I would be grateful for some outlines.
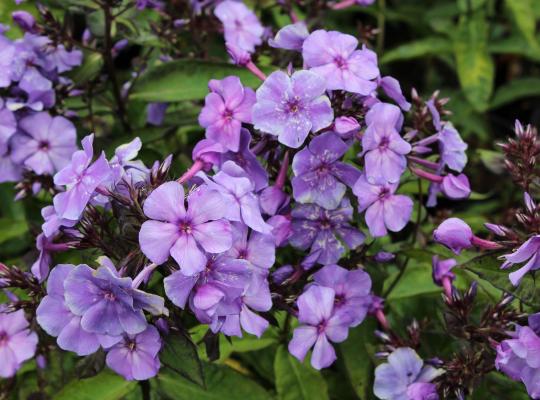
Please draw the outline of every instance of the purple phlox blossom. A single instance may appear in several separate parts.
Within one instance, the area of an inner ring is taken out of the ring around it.
[[[385,236],[388,230],[395,232],[401,231],[406,225],[410,219],[413,207],[413,202],[408,196],[395,194],[399,183],[390,184],[374,185],[369,183],[363,174],[354,185],[353,192],[358,197],[359,209],[360,212],[366,211],[365,218],[367,224],[371,235],[375,237]]]
[[[433,235],[434,240],[442,244],[452,250],[454,253],[459,254],[464,249],[468,249],[474,245],[484,249],[498,249],[501,247],[498,243],[482,239],[474,235],[469,225],[459,218],[449,218],[444,221],[434,230]]]
[[[12,79],[12,74],[13,60],[15,56],[15,47],[13,43],[9,39],[4,36],[0,34],[0,87],[3,88],[10,86]]]
[[[147,118],[146,120],[148,124],[156,126],[161,126],[165,117],[166,112],[168,107],[168,103],[158,102],[148,103],[147,110]]]
[[[272,236],[274,237],[276,246],[281,247],[287,244],[288,240],[292,233],[291,215],[275,215],[268,219],[267,223],[272,227]]]
[[[442,127],[441,122],[441,117],[435,103],[435,98],[432,97],[431,99],[425,102],[426,105],[431,115],[432,119],[433,126],[438,133],[440,131]]]
[[[17,130],[17,121],[13,112],[8,109],[2,99],[0,99],[0,154],[5,155],[8,151],[8,144],[13,136]]]
[[[184,309],[188,303],[200,322],[209,324],[213,332],[218,332],[222,327],[228,315],[239,315],[241,311],[241,299],[252,278],[252,272],[248,261],[221,255],[209,258],[204,270],[194,275],[189,276],[184,274],[180,269],[164,279],[165,294],[177,306]]]
[[[365,174],[368,181],[373,184],[377,184],[394,183],[398,182],[407,165],[407,161],[405,155],[411,151],[411,145],[402,138],[399,133],[403,122],[403,115],[398,107],[390,104],[383,103],[379,103],[374,105],[366,115],[367,128],[362,138],[362,143],[363,153],[365,160]]]
[[[53,87],[53,83],[42,75],[35,66],[26,69],[19,82],[18,87],[27,95],[26,106],[37,111],[52,107],[55,102],[55,93]]]
[[[321,270],[314,274],[314,282],[319,285],[333,289],[335,293],[334,304],[334,309],[348,313],[351,318],[350,326],[354,327],[360,324],[364,319],[367,314],[368,308],[370,301],[371,280],[368,274],[364,271],[360,269],[349,271],[337,265],[333,264],[324,266]]]
[[[352,139],[358,135],[360,130],[360,124],[355,118],[342,116],[335,119],[334,124],[333,130],[344,140],[348,141]]]
[[[211,170],[213,166],[221,164],[222,158],[221,159],[223,153],[228,151],[219,143],[209,139],[201,139],[194,147],[192,153],[192,158],[194,162],[193,166],[186,172],[187,176],[184,181],[187,181],[193,177],[197,172],[202,170],[207,172]]]
[[[309,36],[309,32],[306,25],[304,21],[300,21],[293,24],[288,25],[282,28],[278,31],[273,39],[269,39],[268,43],[271,47],[289,50],[302,51],[302,46],[305,39]]]
[[[36,247],[39,252],[39,258],[32,264],[31,271],[32,273],[41,283],[47,278],[52,260],[52,253],[54,252],[67,251],[71,246],[67,243],[59,243],[57,244],[53,242],[53,237],[47,237],[44,233],[40,233],[36,239]]]
[[[389,356],[387,362],[378,366],[375,371],[374,394],[379,398],[385,400],[437,400],[438,398],[434,385],[430,386],[418,386],[419,383],[427,384],[445,372],[441,369],[437,369],[432,366],[425,364],[412,348],[402,347],[392,352]],[[428,389],[435,396],[427,397],[410,397],[416,393],[421,394]]]
[[[209,188],[217,191],[222,195],[224,204],[223,209],[224,217],[230,221],[238,221],[242,222],[257,232],[268,233],[272,232],[272,227],[266,223],[262,217],[258,198],[254,192],[255,188],[255,183],[244,170],[232,161],[227,161],[221,165],[221,170],[211,178],[202,173],[197,174],[207,184]]]
[[[336,353],[329,341],[338,343],[344,341],[348,335],[348,328],[351,323],[351,317],[345,311],[336,309],[335,305],[335,293],[333,289],[312,284],[303,294],[299,296],[297,301],[298,309],[298,319],[300,326],[294,330],[293,337],[288,346],[288,351],[302,362],[309,350],[313,347],[311,359],[311,365],[318,370],[329,366],[336,360]]]
[[[496,368],[504,373],[514,380],[524,382],[528,393],[531,398],[536,399],[540,399],[540,338],[534,330],[527,326],[521,326],[517,325],[511,339],[503,340],[497,347],[497,356],[495,362]]]
[[[46,206],[41,210],[41,214],[45,222],[42,225],[42,230],[44,235],[50,238],[56,234],[62,226],[70,228],[76,225],[77,221],[75,220],[61,219],[56,213],[54,206]]]
[[[289,151],[286,151],[283,157],[277,177],[273,185],[266,187],[260,194],[260,205],[262,210],[267,214],[272,216],[277,214],[282,209],[288,205],[290,201],[290,197],[284,190],[284,186],[287,180],[287,176],[289,168]]]
[[[453,126],[451,123],[447,122],[443,126],[442,130],[437,135],[439,144],[440,158],[441,165],[445,165],[449,168],[457,172],[462,172],[467,162],[467,156],[465,152],[467,150],[468,146],[462,139],[458,131]]]
[[[540,268],[540,235],[535,235],[526,241],[513,253],[504,255],[503,257],[505,261],[501,267],[502,268],[508,268],[516,264],[527,263],[519,269],[509,274],[509,278],[513,285],[516,286],[520,283],[521,279],[530,271],[534,271]]]
[[[75,126],[66,118],[59,116],[53,117],[47,112],[41,112],[25,117],[19,121],[19,134],[13,137],[12,146],[12,158],[15,162],[19,163],[32,170],[37,174],[47,174],[52,175],[66,166],[69,162],[73,154],[77,151]]]
[[[450,174],[442,176],[417,168],[411,168],[411,171],[416,175],[431,182],[432,184],[430,188],[430,198],[429,202],[431,206],[435,202],[434,197],[438,192],[442,192],[447,198],[458,200],[468,198],[471,192],[469,180],[465,174],[454,175]]]
[[[9,150],[2,154],[0,152],[0,183],[5,182],[15,182],[19,181],[22,177],[22,169],[20,165],[14,163],[10,155],[10,151]]]
[[[342,157],[350,147],[333,132],[328,132],[314,138],[309,145],[296,154],[292,163],[292,168],[295,176],[292,180],[293,194],[295,199],[301,203],[314,203],[326,209],[334,209],[339,206],[348,186],[352,187],[360,176],[360,171],[353,166],[340,161]]]
[[[301,70],[296,72],[291,76],[281,71],[273,72],[256,91],[257,102],[253,108],[252,120],[255,128],[278,137],[279,142],[289,147],[298,148],[303,144],[309,132],[316,132],[331,125],[334,116],[329,99],[325,94],[326,88],[326,83],[324,78],[310,71]]]
[[[127,380],[145,380],[154,377],[159,372],[160,364],[158,354],[161,348],[161,339],[158,331],[153,325],[148,325],[145,330],[138,334],[124,335],[121,340],[109,349],[107,354],[106,361],[107,366]]]
[[[321,249],[317,262],[323,265],[336,263],[344,254],[345,248],[338,238],[339,237],[350,249],[354,249],[364,242],[365,236],[358,230],[349,223],[353,217],[353,209],[348,198],[344,197],[339,207],[334,210],[327,210],[313,204],[299,205],[292,211],[292,233],[289,239],[292,246],[303,250],[310,249],[311,252]]]
[[[248,52],[254,52],[256,46],[261,44],[264,31],[263,27],[254,13],[246,7],[245,3],[227,0],[222,2],[215,8],[214,13],[217,18],[221,21],[224,27],[224,31],[225,41],[234,45]]]
[[[69,308],[65,300],[65,294],[64,283],[76,266],[68,264],[61,264],[53,268],[47,282],[47,295],[43,298],[36,311],[37,319],[40,326],[50,335],[57,338],[57,344],[61,349],[74,352],[80,356],[88,355],[93,353],[98,350],[101,345],[106,347],[116,342],[119,338],[89,332],[82,328],[81,323],[81,316],[75,315]]]
[[[209,85],[211,92],[205,97],[205,104],[199,116],[199,122],[202,127],[206,128],[206,137],[219,143],[224,147],[235,152],[239,151],[240,143],[241,123],[251,123],[251,112],[252,108],[255,103],[255,92],[251,89],[243,86],[239,78],[235,76],[230,76],[220,80],[210,80]]]
[[[15,52],[12,58],[9,70],[11,74],[11,81],[21,81],[24,75],[29,71],[35,71],[40,75],[35,66],[43,67],[47,64],[46,55],[43,50],[48,47],[51,43],[50,39],[45,36],[39,36],[26,32],[22,38],[20,38],[13,42]]]
[[[404,112],[409,111],[412,105],[407,101],[402,92],[400,84],[398,80],[390,76],[386,76],[379,79],[378,83],[388,97],[395,101]]]
[[[171,255],[186,275],[193,275],[203,270],[207,262],[207,256],[205,252],[212,253],[221,253],[231,248],[232,242],[231,227],[229,222],[223,219],[228,207],[223,196],[217,191],[205,185],[190,193],[187,199],[188,207],[186,211],[184,200],[184,187],[174,180],[163,184],[150,193],[143,206],[144,213],[150,219],[143,223],[139,235],[139,242],[143,253],[153,262],[157,264],[163,264]]]
[[[374,80],[379,76],[379,70],[377,64],[377,57],[375,53],[363,46],[361,50],[357,50],[358,40],[352,36],[335,31],[316,30],[307,37],[303,43],[302,54],[305,62],[310,70],[325,78],[328,90],[343,90],[366,96],[372,93],[377,88],[377,84]]]
[[[457,261],[453,259],[440,260],[436,254],[432,259],[432,276],[433,280],[438,286],[442,286],[448,298],[451,298],[453,290],[452,287],[452,283],[455,279],[455,274],[451,272],[453,268],[457,265]]]
[[[81,327],[88,332],[104,335],[117,336],[124,333],[131,334],[136,334],[146,330],[147,323],[143,310],[147,311],[154,315],[167,314],[167,310],[164,306],[164,301],[162,297],[144,292],[132,287],[132,279],[128,277],[121,277],[112,263],[108,258],[102,257],[100,261],[102,266],[95,270],[84,264],[76,266],[69,274],[64,283],[66,304],[72,313],[81,317]]]
[[[149,175],[149,170],[141,160],[134,160],[137,156],[142,146],[141,140],[137,137],[130,142],[119,146],[115,150],[115,154],[109,162],[111,170],[113,182],[118,183],[121,179],[125,179],[131,183],[136,183],[145,181]]]
[[[58,172],[54,177],[54,184],[61,186],[66,185],[66,191],[58,194],[53,199],[55,210],[60,218],[72,220],[78,220],[83,211],[95,192],[96,188],[110,178],[111,171],[103,151],[100,156],[92,163],[93,153],[93,135],[88,135],[82,141],[83,150],[76,151],[72,156],[71,163]]]
[[[48,49],[45,60],[42,62],[41,66],[47,71],[51,71],[55,69],[58,73],[63,73],[69,71],[78,66],[82,64],[83,57],[83,53],[77,49],[73,49],[68,51],[61,43],[58,46],[51,49]]]
[[[9,378],[15,375],[16,371],[20,368],[23,362],[33,357],[35,353],[38,341],[38,337],[36,333],[29,330],[29,324],[25,317],[24,310],[9,312],[5,306],[0,306],[0,377],[5,378]]]
[[[36,33],[36,21],[32,14],[22,10],[13,11],[11,15],[13,20],[23,31],[32,33]]]
[[[248,235],[249,228],[245,225],[235,221],[232,225],[232,247],[225,254],[236,259],[242,259],[248,261],[254,271],[265,276],[267,275],[268,271],[275,263],[275,250],[276,246],[274,241],[274,237],[270,234],[263,234],[252,230]]]
[[[255,184],[255,191],[259,191],[268,186],[268,175],[266,171],[258,160],[254,153],[250,150],[251,134],[247,129],[242,128],[239,137],[239,145],[236,152],[230,151],[221,153],[220,161],[219,164],[221,165],[227,161],[232,161],[242,168]]]

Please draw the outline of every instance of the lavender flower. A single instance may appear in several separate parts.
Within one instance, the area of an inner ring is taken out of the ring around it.
[[[441,157],[441,164],[457,172],[462,172],[467,162],[467,156],[465,152],[468,147],[452,124],[448,122],[444,124],[442,130],[438,133],[439,149]]]
[[[353,216],[353,210],[348,198],[344,198],[339,207],[334,210],[327,210],[313,204],[305,205],[298,205],[292,212],[292,233],[289,239],[291,245],[302,250],[310,249],[310,252],[320,251],[317,262],[324,265],[336,263],[345,252],[345,248],[338,238],[344,241],[350,249],[354,249],[358,246],[363,243],[365,237],[362,233],[349,224]]]
[[[158,126],[162,126],[168,106],[168,103],[157,102],[153,102],[148,104],[147,109],[147,123],[151,125]]]
[[[456,218],[449,218],[442,222],[439,226],[433,233],[433,239],[451,249],[454,253],[459,254],[463,249],[467,249],[473,246],[472,240],[474,235],[470,227],[463,220]]]
[[[248,227],[240,223],[236,222],[232,224],[232,232],[233,244],[231,249],[225,254],[233,258],[246,260],[252,265],[257,272],[266,275],[268,270],[275,264],[275,245],[273,236],[263,234],[253,231],[248,235]]]
[[[348,337],[348,327],[352,321],[346,312],[338,310],[334,307],[335,297],[334,289],[315,285],[308,288],[303,294],[298,297],[298,319],[301,325],[293,331],[293,337],[288,346],[289,352],[302,362],[308,351],[314,346],[310,364],[317,370],[330,366],[336,359],[335,351],[329,341],[340,343]]]
[[[292,168],[295,175],[292,181],[294,198],[301,203],[314,203],[327,209],[335,209],[340,203],[346,191],[346,185],[352,186],[360,176],[360,172],[353,166],[339,161],[349,148],[337,135],[330,131],[314,138],[307,147],[298,152],[293,159]]]
[[[388,358],[388,362],[380,365],[376,368],[375,373],[374,393],[379,399],[388,400],[399,400],[403,399],[418,400],[437,400],[438,398],[434,384],[428,385],[432,380],[441,375],[444,371],[425,364],[412,348],[401,347],[397,349],[390,354]],[[423,395],[427,392],[431,397]],[[414,396],[414,394],[421,395],[423,396]]]
[[[273,39],[269,39],[268,43],[271,47],[289,50],[302,51],[302,46],[305,39],[309,36],[309,32],[306,25],[304,21],[299,21],[299,22],[285,26],[278,31]]]
[[[403,111],[410,111],[411,105],[404,97],[398,80],[390,76],[387,76],[380,79],[379,84],[386,94],[389,97],[396,102]]]
[[[53,174],[65,167],[69,162],[72,155],[77,149],[76,142],[76,130],[74,125],[70,121],[65,118],[60,116],[52,117],[46,112],[40,112],[24,118],[19,121],[20,134],[16,135],[13,139],[12,146],[12,159],[17,163],[22,164],[26,167],[32,170],[37,174]]]
[[[316,132],[330,125],[333,119],[333,112],[328,97],[324,95],[326,88],[325,79],[310,71],[296,71],[290,78],[285,72],[277,71],[272,73],[258,89],[256,93],[257,101],[253,109],[252,119],[255,128],[267,133],[277,136],[279,141],[288,147],[297,148],[301,146],[310,132]]]
[[[363,153],[365,158],[365,172],[368,182],[374,184],[397,183],[406,167],[407,162],[405,155],[411,151],[411,147],[409,143],[402,139],[399,134],[403,121],[403,116],[399,108],[391,104],[379,103],[371,108],[366,117],[367,128],[362,138]]]
[[[519,269],[509,274],[509,278],[513,285],[517,286],[523,277],[530,271],[534,271],[540,268],[540,259],[539,255],[540,245],[540,235],[535,235],[522,244],[514,253],[502,256],[505,260],[501,268],[508,268],[515,264],[527,263]]]
[[[255,102],[255,94],[252,89],[243,87],[239,78],[235,76],[230,76],[220,80],[210,80],[209,87],[212,92],[205,97],[205,104],[199,116],[199,121],[200,125],[206,128],[206,137],[219,143],[225,148],[235,152],[239,151],[241,126],[242,122],[251,123],[251,110]]]
[[[364,174],[357,181],[353,188],[353,193],[358,197],[359,209],[360,212],[366,211],[365,218],[371,235],[375,237],[386,236],[387,230],[398,232],[403,229],[410,219],[413,207],[413,201],[407,196],[394,194],[399,184],[372,185],[366,179]]]
[[[15,375],[16,371],[20,368],[23,362],[33,357],[35,353],[38,341],[38,337],[36,333],[29,330],[29,324],[25,317],[23,309],[13,312],[9,312],[4,306],[0,306],[0,361],[0,377],[5,378],[9,378]]]
[[[351,319],[350,326],[354,327],[360,324],[364,319],[367,313],[370,300],[371,280],[368,274],[361,269],[349,271],[337,265],[326,265],[314,275],[314,282],[319,285],[333,289],[335,293],[334,303],[334,307],[336,311],[348,313]]]
[[[180,266],[185,274],[193,275],[203,270],[207,261],[205,251],[212,253],[220,253],[229,249],[232,244],[231,229],[229,222],[223,219],[227,207],[223,198],[218,191],[202,187],[188,195],[188,210],[184,205],[184,189],[182,185],[173,181],[163,184],[154,190],[144,202],[144,214],[151,219],[143,223],[139,235],[139,243],[144,254],[154,263],[163,264],[171,255]]]
[[[364,47],[357,51],[358,41],[353,36],[335,31],[316,30],[303,42],[302,53],[304,61],[311,70],[326,79],[328,90],[343,90],[364,95],[370,95],[377,87],[377,83],[373,81],[379,76],[379,70],[377,66],[377,59],[375,53]]]
[[[159,372],[160,364],[158,353],[161,347],[161,339],[157,329],[149,324],[143,332],[133,335],[124,335],[121,340],[108,350],[106,360],[107,366],[117,373],[121,375],[127,380],[145,380],[154,377]]]
[[[246,7],[244,3],[228,0],[222,2],[215,8],[214,13],[217,18],[222,22],[224,29],[225,41],[248,52],[253,52],[256,45],[262,44],[262,37],[264,30],[258,19],[254,13]]]

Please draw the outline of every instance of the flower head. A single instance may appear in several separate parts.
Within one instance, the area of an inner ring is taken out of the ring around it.
[[[29,330],[29,324],[25,317],[23,309],[13,312],[9,312],[4,306],[0,306],[0,361],[0,377],[5,378],[9,378],[15,375],[16,371],[20,368],[23,362],[33,357],[35,353],[38,341],[38,337],[36,333]]]
[[[449,218],[442,222],[439,226],[433,233],[433,239],[449,248],[457,254],[458,254],[464,249],[472,247],[473,233],[469,225],[460,219],[456,218]]]
[[[225,41],[246,51],[251,52],[255,51],[255,46],[262,43],[262,36],[265,31],[255,14],[245,6],[245,3],[227,0],[222,2],[215,8],[214,13],[217,18],[222,22],[224,29]]]
[[[333,112],[328,97],[324,95],[326,88],[325,79],[313,72],[301,70],[296,72],[290,77],[282,71],[273,72],[257,90],[256,95],[257,101],[253,109],[252,119],[255,128],[267,133],[277,136],[279,141],[288,147],[297,148],[301,146],[310,132],[315,132],[331,125],[333,118]]]
[[[269,39],[268,42],[271,47],[284,49],[288,50],[292,50],[301,51],[304,40],[309,36],[309,32],[306,25],[304,21],[301,21],[296,23],[288,25],[282,28],[278,31],[273,39]]]

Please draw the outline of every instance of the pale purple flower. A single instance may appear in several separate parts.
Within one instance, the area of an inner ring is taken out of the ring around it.
[[[279,141],[288,147],[297,148],[303,144],[309,132],[316,132],[331,125],[333,118],[333,111],[328,97],[324,95],[326,88],[325,79],[312,72],[303,70],[295,72],[290,78],[285,72],[279,71],[273,72],[256,91],[257,102],[253,108],[252,120],[255,128],[267,133],[277,136]]]
[[[351,318],[345,311],[335,309],[335,291],[327,287],[312,285],[297,299],[298,309],[298,319],[300,326],[294,330],[293,337],[288,346],[289,352],[298,359],[302,361],[313,346],[311,365],[318,370],[329,366],[336,360],[336,353],[329,341],[338,343],[344,341],[348,335],[348,328],[351,322]]]
[[[400,84],[398,80],[390,76],[387,76],[380,79],[379,84],[388,97],[395,101],[403,111],[409,111],[412,105],[407,101],[402,92]]]
[[[156,126],[161,126],[165,117],[166,111],[168,107],[168,103],[158,102],[154,102],[147,105],[147,118],[146,120],[148,124]]]
[[[268,185],[268,175],[265,168],[264,168],[250,149],[251,138],[251,133],[246,129],[242,128],[239,137],[239,146],[236,152],[230,151],[221,153],[219,161],[220,165],[228,161],[232,161],[242,168],[255,184],[255,191],[260,191]]]
[[[124,335],[121,340],[108,350],[106,361],[107,366],[127,380],[145,380],[154,377],[158,372],[160,367],[160,363],[158,355],[161,347],[161,339],[158,331],[153,325],[148,325],[144,331],[140,333],[132,335]]]
[[[272,227],[272,234],[274,237],[276,246],[280,247],[286,245],[288,240],[292,233],[292,225],[290,216],[280,215],[275,215],[268,219],[267,223]]]
[[[451,123],[445,123],[442,129],[437,135],[439,143],[440,159],[441,163],[451,169],[457,172],[462,172],[467,162],[467,156],[465,152],[467,150],[468,146],[462,139],[458,132]]]
[[[34,33],[36,33],[36,20],[31,14],[27,12],[22,10],[17,10],[19,11],[15,11],[11,14],[14,22],[24,31]]]
[[[314,203],[326,209],[335,209],[340,203],[346,191],[347,186],[352,187],[360,176],[360,171],[353,166],[340,161],[342,157],[350,147],[332,132],[328,132],[314,138],[309,145],[296,154],[292,163],[292,168],[295,176],[292,180],[293,194],[295,199],[301,203]]]
[[[207,262],[206,252],[213,253],[221,253],[229,249],[232,244],[232,240],[230,223],[222,218],[229,207],[220,193],[205,186],[198,188],[187,197],[188,207],[187,211],[184,204],[184,187],[174,180],[163,184],[150,193],[143,206],[145,215],[150,219],[143,223],[139,235],[139,242],[143,253],[153,262],[157,264],[163,264],[171,255],[186,275],[193,275],[203,270]]]
[[[299,22],[285,26],[278,31],[273,39],[269,39],[268,43],[271,47],[283,49],[290,50],[302,51],[302,46],[305,39],[309,36],[309,32],[306,25],[304,21],[299,21]]]
[[[373,185],[367,181],[364,174],[357,181],[353,188],[353,193],[358,197],[359,209],[360,212],[366,211],[365,218],[370,232],[372,236],[377,237],[385,236],[388,230],[395,232],[401,231],[406,225],[410,219],[413,207],[413,202],[408,196],[395,194],[398,184]]]
[[[8,150],[8,144],[13,136],[17,130],[17,121],[14,114],[5,106],[4,102],[0,98],[0,154],[5,154]]]
[[[364,319],[367,313],[370,302],[371,279],[369,275],[364,271],[360,269],[349,271],[337,265],[334,264],[325,266],[312,276],[316,284],[333,289],[335,293],[334,302],[334,309],[343,312],[348,313],[351,318],[350,326],[354,327],[360,324]]]
[[[213,14],[222,22],[224,29],[225,41],[234,45],[248,52],[253,52],[256,46],[261,44],[264,31],[263,27],[254,13],[246,7],[245,3],[229,0],[221,2],[215,9]]]
[[[15,56],[15,47],[9,39],[2,35],[0,35],[0,87],[3,88],[7,87],[11,84],[12,80],[12,69],[13,67],[12,63]]]
[[[379,399],[386,400],[439,400],[434,386],[420,386],[417,384],[427,384],[437,377],[444,373],[444,371],[425,364],[412,348],[402,347],[393,351],[389,356],[387,362],[378,366],[375,371],[374,393]],[[427,392],[431,397],[415,397],[415,396],[422,395]]]
[[[258,198],[254,192],[255,188],[255,183],[247,173],[240,167],[232,161],[228,161],[221,165],[221,170],[212,177],[211,179],[201,172],[197,175],[204,180],[208,187],[217,191],[223,196],[223,201],[226,206],[223,206],[224,217],[230,221],[240,221],[255,231],[263,233],[271,233],[272,227],[265,222],[262,217]]]
[[[355,137],[359,133],[360,129],[360,124],[355,118],[351,117],[342,117],[335,118],[333,130],[344,140],[349,140]]]
[[[37,236],[36,241],[36,247],[39,252],[38,258],[33,264],[31,268],[32,273],[40,282],[44,281],[47,277],[52,259],[51,252],[51,245],[53,245],[52,238],[48,238],[43,232]]]
[[[83,57],[83,53],[77,49],[73,49],[68,51],[62,44],[60,44],[52,50],[47,52],[46,59],[40,64],[45,70],[50,71],[55,70],[59,73],[63,73],[72,70],[73,68],[82,64]]]
[[[136,334],[146,330],[147,322],[143,312],[145,310],[155,315],[167,313],[163,299],[159,296],[146,293],[132,287],[132,279],[128,277],[121,277],[110,260],[102,256],[100,266],[96,271],[85,264],[78,265],[72,270],[64,281],[65,297],[65,303],[73,314],[81,317],[81,327],[88,332],[104,335],[117,336],[123,334]]]
[[[437,285],[442,286],[444,285],[444,281],[447,280],[451,283],[455,278],[455,273],[451,272],[453,268],[457,265],[457,260],[453,259],[440,260],[438,256],[434,255],[432,259],[432,274],[433,280]]]
[[[292,246],[303,250],[310,249],[310,253],[321,249],[317,262],[324,265],[336,263],[345,252],[345,248],[341,241],[343,241],[350,249],[354,249],[364,242],[365,236],[358,230],[349,224],[353,217],[353,209],[348,198],[345,197],[339,207],[334,210],[327,210],[313,204],[303,205],[298,205],[292,212],[292,233],[289,239]]]
[[[509,278],[513,285],[517,286],[523,277],[530,271],[534,271],[540,268],[540,235],[535,235],[522,244],[515,252],[502,256],[506,260],[501,268],[508,268],[515,264],[520,264],[526,262],[520,269],[509,274]]]
[[[440,243],[451,249],[454,253],[459,254],[463,249],[467,249],[473,246],[473,233],[470,227],[463,220],[456,218],[449,218],[442,222],[433,233],[433,237],[435,241]]]
[[[248,261],[254,267],[256,272],[266,275],[268,271],[275,263],[275,244],[273,236],[268,234],[262,234],[258,232],[252,231],[248,234],[248,227],[242,223],[236,222],[232,224],[232,232],[233,244],[231,248],[226,254],[231,257]]]
[[[363,153],[365,158],[365,172],[368,182],[375,184],[395,183],[398,182],[407,165],[407,161],[405,155],[411,151],[411,146],[399,134],[403,121],[403,115],[398,107],[390,104],[382,103],[378,103],[372,107],[366,116],[367,128],[362,138]]]
[[[230,76],[220,80],[210,80],[209,87],[212,92],[205,97],[205,104],[199,116],[199,122],[202,127],[206,128],[206,137],[219,143],[224,147],[235,152],[239,150],[241,125],[243,123],[251,123],[251,112],[252,108],[255,103],[255,94],[253,90],[243,86],[239,78],[235,76]]]
[[[24,310],[9,312],[4,306],[0,306],[0,377],[7,378],[13,377],[24,361],[28,360],[34,356],[38,341],[38,337],[36,333],[29,330],[29,324],[25,317]]]
[[[10,152],[6,151],[4,154],[0,153],[0,183],[5,182],[16,182],[20,180],[22,176],[22,168],[11,159]]]
[[[121,179],[125,180],[129,183],[133,183],[144,182],[147,178],[149,174],[149,169],[145,166],[143,162],[139,160],[135,160],[142,146],[141,140],[137,137],[130,142],[119,146],[115,149],[115,153],[109,162],[111,170],[112,178],[113,183],[118,183]]]
[[[377,84],[374,80],[379,76],[376,54],[364,46],[361,50],[357,50],[358,40],[350,35],[334,31],[317,30],[310,34],[303,44],[303,55],[304,61],[311,70],[327,80],[327,90],[343,90],[364,95],[369,95],[377,88]]]
[[[66,166],[77,149],[76,140],[76,130],[74,125],[66,118],[59,116],[53,117],[47,112],[41,112],[25,117],[19,121],[19,134],[13,137],[12,146],[12,157],[15,162],[22,164],[27,168],[32,170],[38,175],[47,174],[52,175]]]
[[[195,163],[198,162],[202,163],[202,171],[209,171],[213,166],[221,163],[221,155],[228,151],[220,144],[212,140],[208,139],[201,139],[194,147],[192,153],[192,158]]]
[[[59,186],[66,185],[66,191],[58,194],[53,199],[55,210],[60,218],[72,220],[78,220],[99,185],[105,182],[110,176],[110,168],[103,152],[97,160],[92,163],[93,153],[93,134],[84,138],[82,142],[83,150],[76,151],[71,158],[71,163],[58,172],[54,177],[54,183]]]
[[[443,176],[443,177],[439,187],[444,195],[451,199],[464,199],[468,198],[471,192],[469,180],[465,174],[460,174],[456,176],[451,174]]]
[[[45,108],[49,108],[53,106],[55,102],[55,93],[52,81],[46,78],[34,67],[26,68],[26,69],[19,82],[19,88],[25,92],[27,96],[26,105],[35,110],[40,111]]]
[[[64,283],[76,266],[68,264],[61,264],[53,268],[47,282],[47,295],[43,298],[36,311],[37,320],[40,326],[50,335],[57,338],[57,344],[61,349],[73,352],[80,356],[88,355],[97,351],[102,343],[105,346],[116,341],[114,338],[89,332],[83,329],[81,325],[81,317],[71,312],[65,301],[65,296]]]
[[[75,220],[71,220],[59,218],[53,206],[46,206],[41,210],[41,214],[45,222],[42,225],[42,230],[44,235],[50,238],[58,232],[60,227],[72,227],[78,222]]]

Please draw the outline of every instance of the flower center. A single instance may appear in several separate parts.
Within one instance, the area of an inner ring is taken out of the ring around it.
[[[317,331],[319,334],[325,331],[327,322],[328,321],[324,320],[320,322],[318,326],[317,324]]]
[[[108,301],[112,302],[116,300],[116,298],[115,294],[111,291],[106,291],[104,294],[104,299]]]
[[[234,113],[232,110],[226,109],[223,112],[223,118],[227,120],[227,121],[231,121],[233,119]]]
[[[128,340],[126,344],[128,349],[132,352],[136,350],[136,344],[135,340]]]
[[[345,302],[345,298],[343,294],[336,294],[335,296],[334,303],[336,307],[343,305]]]
[[[186,222],[183,222],[179,224],[179,231],[184,234],[189,235],[192,233],[192,228],[190,223]]]
[[[0,347],[2,347],[6,345],[8,341],[8,336],[6,332],[2,331],[0,331]]]
[[[380,189],[379,195],[379,199],[384,199],[389,196],[390,192],[390,190],[388,188],[384,187]]]
[[[247,250],[245,249],[241,249],[243,250],[240,250],[238,255],[237,258],[240,259],[246,259],[247,257]]]
[[[321,229],[328,229],[332,228],[332,222],[327,218],[322,218],[320,221],[320,225]]]
[[[390,141],[388,137],[383,137],[380,142],[379,144],[379,148],[383,148],[384,149],[388,148]]]
[[[295,99],[291,99],[287,101],[286,107],[286,111],[293,114],[298,113],[301,109],[301,103],[299,98],[297,97],[293,98]]]
[[[48,141],[44,140],[43,140],[39,142],[38,146],[39,150],[44,151],[48,151],[50,148],[50,143]]]
[[[348,65],[348,63],[346,59],[341,56],[337,56],[334,58],[334,62],[336,66],[340,69],[347,69]]]

